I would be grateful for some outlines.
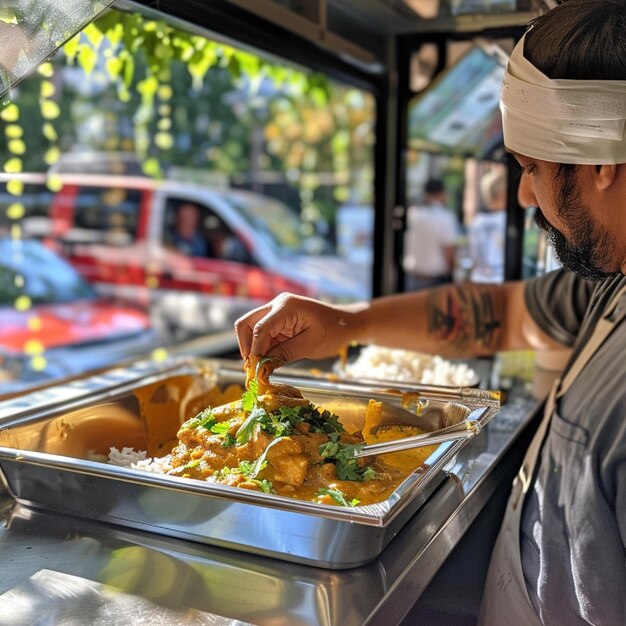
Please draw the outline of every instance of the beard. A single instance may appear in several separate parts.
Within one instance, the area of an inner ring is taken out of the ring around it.
[[[554,248],[556,256],[561,264],[586,279],[595,281],[604,280],[618,273],[606,271],[606,266],[615,247],[615,237],[602,228],[593,218],[591,212],[581,199],[579,182],[575,179],[575,171],[568,169],[556,176],[555,185],[556,213],[563,222],[568,224],[571,235],[567,238],[547,220],[539,207],[536,208],[534,218],[538,226],[546,232],[549,241]]]

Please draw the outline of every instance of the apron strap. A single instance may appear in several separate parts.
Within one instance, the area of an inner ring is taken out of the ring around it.
[[[556,404],[557,392],[560,385],[560,377],[554,381],[549,394],[546,403],[542,420],[527,450],[519,471],[514,481],[511,502],[512,509],[516,509],[523,497],[527,492],[530,487],[535,466],[553,414]]]

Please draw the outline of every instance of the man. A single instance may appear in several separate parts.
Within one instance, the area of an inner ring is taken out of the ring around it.
[[[350,339],[457,356],[523,348],[546,349],[573,346],[573,354],[559,385],[551,393],[542,425],[532,443],[514,486],[491,562],[481,610],[481,623],[492,625],[575,624],[626,624],[626,358],[626,132],[626,2],[622,0],[569,0],[536,20],[511,56],[502,91],[504,141],[524,169],[519,189],[520,204],[537,207],[537,221],[548,233],[565,268],[523,284],[445,286],[422,293],[389,297],[350,307],[327,306],[305,298],[282,296],[237,321],[237,330],[242,354],[265,354],[285,360],[329,356]]]
[[[404,253],[403,266],[406,278],[405,291],[416,291],[452,281],[452,273],[455,251],[455,244],[459,228],[458,220],[451,210],[445,206],[445,190],[442,181],[433,178],[428,180],[424,189],[424,205],[410,206],[407,212],[407,223],[404,241]]]
[[[202,234],[200,227],[201,214],[200,209],[196,204],[186,202],[179,205],[176,209],[174,223],[174,231],[171,235],[171,242],[174,248],[185,255],[197,257],[207,257],[209,250],[207,240]]]
[[[492,169],[481,178],[480,185],[480,194],[483,206],[483,210],[477,214],[468,230],[469,251],[472,260],[471,281],[481,283],[501,283],[504,279],[504,254],[506,226],[507,181],[504,169]]]

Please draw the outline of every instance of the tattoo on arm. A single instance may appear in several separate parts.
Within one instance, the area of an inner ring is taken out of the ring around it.
[[[460,286],[456,285],[435,289],[429,294],[427,303],[428,319],[428,332],[439,340],[449,342],[450,351],[492,351],[496,349],[500,338],[502,322],[502,305],[491,288],[475,285]]]

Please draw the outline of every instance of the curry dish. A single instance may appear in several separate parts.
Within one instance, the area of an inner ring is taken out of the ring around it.
[[[371,400],[367,409],[363,431],[347,432],[337,416],[312,404],[293,386],[270,384],[271,362],[257,360],[246,363],[246,390],[238,400],[205,410],[183,424],[178,432],[178,445],[172,449],[169,474],[208,481],[326,504],[349,506],[372,504],[387,499],[397,486],[431,454],[435,445],[403,452],[357,459],[352,455],[361,445],[419,434],[423,431],[416,427],[404,425],[379,427],[382,404]]]

